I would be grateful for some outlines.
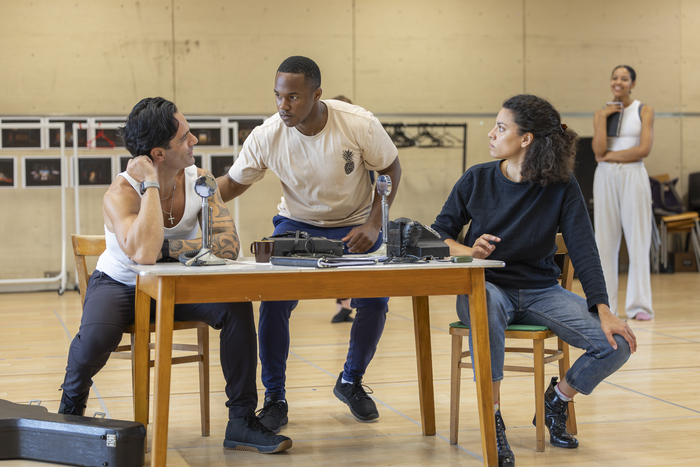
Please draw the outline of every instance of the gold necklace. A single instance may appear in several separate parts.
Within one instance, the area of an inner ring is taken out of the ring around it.
[[[172,215],[173,206],[174,198],[174,194],[176,187],[176,179],[175,181],[172,193],[168,197],[160,199],[162,200],[166,200],[172,196],[170,210],[171,211],[167,212],[161,208],[162,212],[166,214],[168,214],[168,219],[171,223],[171,227],[174,223],[174,218]]]

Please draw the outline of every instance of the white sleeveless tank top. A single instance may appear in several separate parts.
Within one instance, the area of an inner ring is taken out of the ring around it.
[[[639,145],[642,126],[640,113],[642,104],[639,100],[634,100],[623,112],[619,137],[607,137],[607,151],[619,151],[629,149]]]
[[[183,216],[180,222],[171,228],[165,227],[164,239],[171,239],[190,240],[196,238],[199,230],[198,214],[201,209],[201,199],[194,190],[194,184],[197,177],[197,167],[193,165],[185,168],[185,208]],[[105,225],[106,249],[97,261],[96,269],[108,275],[112,278],[126,285],[135,286],[136,282],[136,275],[128,269],[121,263],[130,264],[137,264],[126,256],[119,246],[115,234],[109,231]],[[124,172],[117,175],[122,176],[127,180],[140,196],[140,183]]]

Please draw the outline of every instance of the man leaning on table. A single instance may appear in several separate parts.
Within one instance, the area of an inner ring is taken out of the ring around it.
[[[392,177],[393,190],[389,198],[390,203],[396,194],[401,174],[398,152],[380,122],[369,112],[361,107],[334,100],[321,101],[321,73],[315,62],[307,57],[294,56],[285,59],[276,72],[274,90],[278,112],[255,129],[246,140],[239,156],[227,175],[217,178],[224,201],[229,201],[245,192],[252,184],[263,178],[268,168],[281,179],[283,193],[278,215],[273,218],[274,234],[300,230],[312,235],[344,240],[346,253],[363,253],[376,250],[380,246],[381,210],[380,196],[374,197],[369,172],[373,170]],[[334,395],[348,405],[353,415],[363,421],[376,419],[379,415],[375,403],[363,389],[362,378],[375,352],[385,324],[389,300],[385,298],[352,299],[357,313],[352,325],[347,359],[334,388]],[[285,397],[285,374],[290,342],[289,319],[298,301],[262,302],[260,309],[259,336],[263,383],[266,388],[265,404],[260,414],[260,421],[275,432],[288,422],[288,407]]]
[[[181,252],[198,249],[202,240],[196,238],[202,218],[201,199],[194,191],[194,183],[198,176],[209,173],[194,166],[193,147],[199,140],[190,132],[188,122],[172,102],[158,97],[142,99],[133,109],[120,132],[126,147],[134,158],[129,161],[126,171],[117,176],[104,196],[103,203],[106,249],[99,259],[86,291],[80,328],[70,347],[59,413],[83,415],[94,375],[104,367],[112,351],[120,342],[124,328],[134,319],[136,276],[121,263],[148,264],[177,258]],[[226,384],[225,389],[229,414],[224,443],[225,448],[269,453],[283,451],[292,446],[292,439],[273,433],[261,424],[255,413],[257,403],[256,376],[256,340],[252,303],[175,304],[174,315],[176,320],[201,321],[220,331],[221,362]],[[212,252],[220,257],[235,260],[239,252],[239,239],[231,216],[217,191],[209,200],[213,215]]]

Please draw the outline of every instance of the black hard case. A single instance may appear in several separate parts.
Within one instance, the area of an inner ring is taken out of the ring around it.
[[[145,440],[146,430],[143,424],[135,422],[48,413],[46,407],[17,404],[0,399],[0,459],[24,459],[91,467],[140,467],[144,465]]]

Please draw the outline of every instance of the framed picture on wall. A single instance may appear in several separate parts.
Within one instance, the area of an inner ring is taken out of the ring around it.
[[[17,119],[2,119],[1,122],[6,125],[15,123],[22,124],[35,124],[38,128],[3,128],[1,132],[2,136],[2,148],[41,148],[41,131],[39,127],[41,121],[37,118],[19,118]]]
[[[221,146],[221,141],[222,137],[221,132],[221,119],[215,119],[191,117],[189,120],[190,126],[190,131],[198,140],[198,146]],[[212,125],[211,127],[207,127],[208,123]],[[202,128],[198,128],[201,124]]]
[[[120,173],[126,171],[126,169],[128,162],[132,157],[131,155],[119,155],[118,158],[119,169],[118,173]],[[115,174],[115,178],[116,176],[118,174]]]
[[[78,184],[81,186],[109,186],[113,179],[112,172],[112,166],[113,164],[111,156],[94,156],[90,157],[78,157]]]
[[[27,156],[23,158],[24,162],[24,169],[23,188],[49,188],[61,186],[61,156]]]
[[[9,157],[0,157],[0,188],[17,188],[17,159],[14,155]]]
[[[211,154],[210,157],[211,172],[214,177],[218,177],[226,174],[229,170],[233,164],[234,160],[234,154]]]
[[[126,168],[129,160],[133,157],[129,155],[118,155],[118,168],[119,170],[115,176],[119,173],[126,171]],[[204,162],[204,158],[202,154],[194,154],[195,161],[195,165],[200,168],[204,168],[203,164]]]
[[[249,120],[237,120],[238,126],[238,142],[239,146],[242,146],[247,137],[248,137],[254,128],[260,125],[264,122],[264,119],[253,119]],[[233,131],[232,127],[229,131],[229,144],[233,146],[234,138]]]
[[[87,118],[79,119],[80,118],[73,119],[49,118],[49,123],[64,123],[65,127],[65,137],[64,142],[66,148],[72,148],[74,143],[73,126],[74,122],[80,124],[82,128],[77,128],[78,147],[87,147]],[[49,129],[49,147],[56,148],[60,147],[60,130],[56,129]]]
[[[123,124],[123,119],[104,118],[100,118],[95,120],[94,136],[87,143],[88,147],[95,148],[124,148],[124,143],[118,133],[118,129],[114,128],[104,128],[118,124],[116,125]]]

